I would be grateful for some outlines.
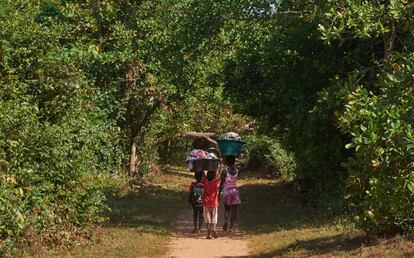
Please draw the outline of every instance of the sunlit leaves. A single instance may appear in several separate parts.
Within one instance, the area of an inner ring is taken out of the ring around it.
[[[374,94],[361,87],[354,90],[346,105],[346,111],[340,119],[340,124],[345,131],[353,134],[352,142],[344,147],[355,149],[355,158],[348,162],[348,169],[353,171],[352,178],[349,182],[349,193],[359,192],[363,194],[356,195],[352,198],[353,204],[358,207],[357,212],[361,212],[358,221],[365,229],[375,232],[384,231],[393,231],[401,229],[410,230],[413,226],[411,219],[413,215],[412,207],[414,200],[412,193],[413,180],[412,175],[414,161],[413,114],[414,99],[412,93],[412,86],[414,82],[412,74],[406,70],[413,66],[413,55],[397,60],[400,64],[398,72],[393,75],[387,74],[379,77],[377,82],[380,89],[380,94]],[[375,216],[362,211],[370,208]],[[395,67],[395,63],[389,65]]]

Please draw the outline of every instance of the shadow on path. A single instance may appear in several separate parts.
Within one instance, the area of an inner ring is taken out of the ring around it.
[[[252,257],[274,257],[286,255],[295,250],[301,250],[306,253],[306,256],[310,256],[333,255],[333,253],[344,252],[350,255],[358,255],[361,246],[367,247],[372,246],[378,243],[375,239],[371,239],[366,237],[359,236],[354,238],[349,238],[343,235],[339,235],[332,237],[322,237],[316,238],[309,240],[298,240],[294,243],[288,245],[288,246],[265,253],[262,253]]]
[[[240,187],[242,202],[239,211],[239,217],[242,221],[243,227],[249,234],[260,234],[283,230],[298,229],[309,227],[321,227],[329,223],[329,219],[319,211],[313,208],[303,206],[301,196],[297,193],[287,184],[283,182],[275,182],[277,181],[260,184],[256,183],[252,184],[246,184]]]
[[[190,178],[193,180],[194,178],[194,173],[189,171],[186,167],[169,165],[166,165],[162,166],[162,172],[163,170],[165,174],[167,174],[175,176]]]
[[[136,228],[145,233],[158,233],[168,235],[172,224],[171,219],[172,216],[176,216],[178,210],[182,209],[182,205],[183,193],[152,185],[147,185],[140,189],[123,196],[112,196],[108,197],[108,205],[111,209],[108,213],[109,220],[103,227],[125,227]]]
[[[254,252],[255,257],[275,257],[287,255],[294,257],[326,257],[356,255],[367,257],[379,256],[394,257],[413,257],[412,247],[408,241],[393,239],[381,239],[366,236],[358,230],[345,230],[338,227],[338,218],[328,216],[320,209],[309,207],[303,207],[302,198],[289,184],[279,181],[255,179],[243,179],[244,184],[240,188],[242,204],[239,210],[239,221],[242,229],[254,238],[259,246]]]
[[[205,239],[207,234],[207,230],[204,221],[203,223],[203,227],[200,233],[195,233],[197,234],[192,233],[193,227],[193,220],[192,216],[193,212],[192,209],[187,209],[182,212],[178,218],[175,225],[175,229],[172,236],[180,238],[199,239]],[[239,240],[244,240],[245,238],[237,228],[235,232],[226,232],[222,230],[222,227],[224,219],[224,210],[221,208],[219,208],[219,218],[217,228],[218,238],[234,239]]]

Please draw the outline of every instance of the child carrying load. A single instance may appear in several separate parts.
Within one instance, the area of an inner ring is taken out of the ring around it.
[[[226,231],[232,232],[237,216],[237,206],[241,203],[239,191],[237,185],[238,176],[239,172],[235,166],[235,156],[224,156],[224,162],[227,167],[222,171],[221,176],[220,191],[225,209],[223,230]],[[229,224],[229,216],[230,218],[230,227]]]
[[[204,213],[204,217],[207,227],[207,239],[211,239],[212,237],[217,238],[216,226],[218,218],[218,193],[219,179],[217,175],[216,171],[208,171],[207,176],[203,178],[202,182],[204,186],[203,209]]]
[[[190,192],[189,197],[189,203],[191,206],[193,210],[193,218],[194,226],[193,233],[200,233],[202,225],[203,219],[203,202],[204,190],[204,186],[201,181],[204,175],[204,172],[196,172],[195,175],[196,182],[191,183],[189,191]]]
[[[219,138],[218,143],[226,168],[223,170],[221,172],[220,195],[221,194],[225,210],[225,221],[223,227],[223,231],[232,231],[237,217],[237,206],[241,203],[239,190],[237,184],[239,172],[235,165],[236,156],[238,156],[242,153],[243,146],[246,142],[242,141],[240,137],[237,133],[229,132],[224,134]]]

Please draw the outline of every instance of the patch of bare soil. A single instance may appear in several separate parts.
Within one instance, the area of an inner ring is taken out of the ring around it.
[[[179,216],[173,233],[170,251],[169,257],[194,257],[198,258],[223,257],[248,257],[249,253],[247,245],[247,240],[237,228],[234,232],[226,232],[222,231],[222,225],[224,221],[224,213],[223,209],[219,209],[219,222],[217,226],[218,238],[214,239],[206,239],[207,231],[204,224],[203,229],[200,234],[192,234],[193,225],[192,210],[186,210]]]

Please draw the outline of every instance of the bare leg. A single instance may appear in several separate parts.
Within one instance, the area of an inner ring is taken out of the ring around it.
[[[196,233],[197,231],[197,222],[198,212],[197,208],[193,206],[193,219],[194,227],[192,233]]]
[[[207,237],[205,238],[210,239],[211,239],[211,223],[207,223],[207,230],[208,234],[207,232]]]
[[[230,218],[230,214],[231,206],[229,205],[225,205],[224,218],[225,222],[223,226],[223,230],[226,231],[227,231],[229,219]]]
[[[199,209],[198,212],[198,227],[197,232],[201,232],[200,231],[202,227],[202,225],[204,218],[203,213],[203,209]]]
[[[237,216],[237,206],[238,206],[236,203],[235,205],[231,205],[231,213],[230,228],[229,230],[231,231],[232,230],[236,220]]]
[[[212,223],[213,228],[212,229],[212,235],[215,239],[216,238],[218,237],[216,229],[216,223]]]

